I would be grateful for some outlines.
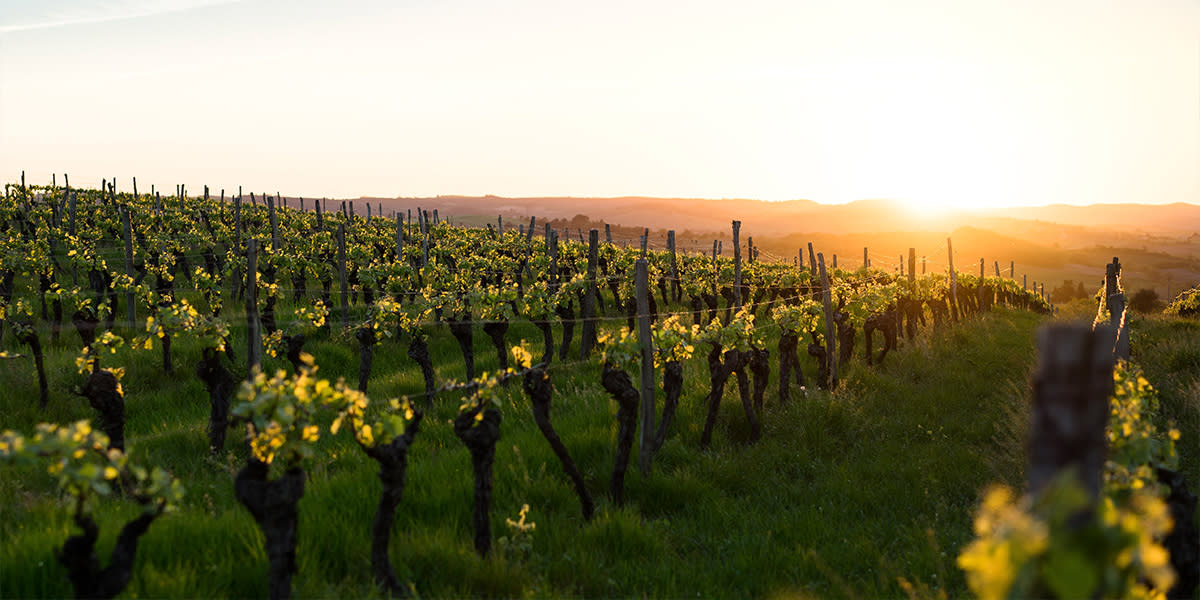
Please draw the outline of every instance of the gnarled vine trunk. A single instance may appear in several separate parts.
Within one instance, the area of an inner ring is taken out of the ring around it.
[[[780,336],[778,345],[779,361],[779,371],[778,398],[781,405],[790,400],[790,383],[794,376],[795,381],[802,387],[806,386],[804,376],[798,358],[796,354],[799,342],[798,336],[793,332],[783,331]]]
[[[475,366],[473,344],[473,329],[470,314],[464,314],[455,319],[448,319],[449,328],[452,334],[455,338],[463,355],[466,372],[466,378],[470,380],[475,378]]]
[[[710,374],[710,391],[705,401],[709,405],[704,428],[702,432],[700,443],[700,448],[706,448],[710,445],[712,432],[718,415],[720,402],[723,395],[725,386],[730,376],[740,367],[741,355],[737,350],[731,350],[723,353],[721,346],[713,344],[708,355],[708,362]]]
[[[77,513],[74,518],[75,522],[83,531],[68,538],[57,555],[57,559],[67,570],[76,598],[113,598],[125,588],[131,579],[139,540],[159,514],[158,512],[144,512],[123,527],[110,556],[109,565],[101,570],[94,546],[98,538],[98,527],[90,516]]]
[[[543,435],[562,464],[564,469],[571,480],[579,497],[584,520],[591,521],[594,511],[594,502],[586,487],[583,477],[565,446],[552,426],[550,419],[550,410],[552,395],[551,381],[544,367],[528,371],[523,378],[523,388],[531,401],[535,422]]]
[[[494,408],[485,408],[481,405],[460,414],[454,420],[454,432],[470,451],[474,476],[474,495],[473,510],[474,544],[477,553],[482,557],[489,553],[491,545],[490,520],[490,507],[492,495],[495,446],[500,437],[501,413]],[[482,409],[483,418],[477,422],[476,417]]]
[[[88,377],[82,389],[82,394],[99,414],[99,426],[109,438],[109,447],[124,450],[124,433],[125,421],[123,396],[119,388],[118,382],[114,374],[106,370],[94,370]]]
[[[624,502],[624,478],[627,470],[637,424],[638,407],[640,395],[633,386],[629,374],[622,369],[617,369],[606,363],[603,368],[601,378],[602,386],[618,403],[617,419],[618,423],[617,446],[613,470],[610,482],[610,493],[615,503],[621,506]]]
[[[268,479],[268,464],[251,458],[246,466],[241,469],[235,478],[235,497],[246,507],[264,534],[266,549],[269,561],[269,599],[274,600],[284,600],[290,597],[292,576],[296,571],[296,550],[298,515],[298,503],[304,492],[306,475],[299,467],[290,468],[277,480]]]
[[[402,593],[406,590],[401,584],[391,564],[389,549],[391,531],[395,517],[395,512],[401,500],[406,480],[408,451],[418,431],[420,422],[423,417],[422,413],[417,413],[407,426],[403,435],[397,436],[387,444],[364,449],[367,455],[374,459],[380,466],[379,477],[382,484],[381,498],[372,524],[371,563],[376,583],[393,593]]]
[[[419,365],[421,370],[425,386],[425,406],[428,407],[432,406],[435,390],[434,374],[430,356],[428,350],[427,342],[423,339],[417,336],[413,336],[409,343],[407,351],[407,356]]]
[[[369,326],[363,326],[356,330],[355,337],[358,342],[360,347],[360,359],[358,391],[366,393],[373,361],[373,348],[376,342],[376,336],[373,327]]]
[[[673,423],[683,385],[683,370],[679,361],[669,361],[664,364],[664,379],[663,383],[665,398],[662,416],[654,440],[654,448],[655,454],[664,445],[669,429]]]
[[[230,400],[235,384],[233,377],[220,361],[220,354],[213,348],[204,348],[202,352],[202,359],[196,364],[196,374],[206,386],[210,399],[210,417],[208,429],[210,452],[215,456],[223,451],[229,423],[229,414]]]
[[[508,369],[508,349],[506,345],[505,335],[509,327],[509,323],[505,320],[499,321],[491,321],[484,323],[482,327],[485,334],[489,336],[497,353],[499,369],[503,371]]]

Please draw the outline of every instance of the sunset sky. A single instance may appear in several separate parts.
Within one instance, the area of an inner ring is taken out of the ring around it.
[[[73,185],[98,186],[101,178],[117,176],[121,190],[137,175],[140,189],[190,187],[335,197],[465,194],[807,199],[828,203],[890,197],[917,206],[989,206],[1107,202],[1200,202],[1200,2],[1193,0],[1112,1],[996,0],[657,2],[468,1],[164,0],[4,0],[0,16],[0,179],[15,181],[23,169],[34,184],[68,172]]]

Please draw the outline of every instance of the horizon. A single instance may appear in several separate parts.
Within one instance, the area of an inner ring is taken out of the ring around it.
[[[99,187],[101,179],[116,176],[123,191],[137,175],[140,187],[245,190],[308,197],[628,197],[787,200],[807,199],[827,206],[880,197],[926,212],[1019,206],[1200,203],[1200,5],[1184,0],[1100,5],[1080,0],[973,5],[924,0],[900,6],[879,0],[826,3],[630,3],[567,7],[545,0],[527,0],[498,6],[466,0],[418,6],[365,0],[332,6],[313,0],[276,4],[259,0],[122,0],[97,6],[80,0],[13,0],[0,21],[0,173],[11,182],[24,170],[32,183],[50,183],[50,173],[70,173],[74,187]]]

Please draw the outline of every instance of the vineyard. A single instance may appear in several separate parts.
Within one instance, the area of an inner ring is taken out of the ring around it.
[[[592,232],[558,232],[531,222],[464,229],[419,209],[389,216],[266,195],[160,194],[28,185],[8,184],[0,216],[0,332],[3,432],[0,445],[2,597],[114,596],[491,596],[754,595],[961,595],[979,583],[955,569],[953,556],[972,541],[971,514],[980,490],[995,478],[1019,486],[1024,456],[991,454],[999,421],[1012,421],[1001,400],[1025,393],[996,383],[1026,380],[1035,327],[1053,311],[1042,295],[1011,278],[956,272],[917,275],[913,251],[905,273],[835,267],[813,248],[788,262],[763,262],[733,222],[733,252],[688,254],[644,237],[630,248]],[[1154,464],[1168,465],[1179,430],[1165,427],[1144,436],[1171,442],[1154,448]],[[1144,480],[1142,454],[1128,459],[1126,480]],[[1179,315],[1194,311],[1195,293],[1177,300]],[[1077,582],[1051,580],[1053,590],[1078,591]],[[1129,396],[1147,393],[1131,370]],[[1148,569],[1154,585],[1169,587],[1164,572]]]

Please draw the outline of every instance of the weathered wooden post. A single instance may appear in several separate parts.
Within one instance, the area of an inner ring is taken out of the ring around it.
[[[1029,452],[1029,492],[1038,495],[1056,475],[1066,469],[1074,469],[1093,501],[1098,498],[1102,483],[1103,467],[1107,457],[1107,440],[1105,430],[1110,410],[1109,399],[1113,390],[1113,358],[1111,350],[1112,331],[1105,325],[1093,330],[1085,324],[1050,324],[1038,332],[1039,364],[1033,380],[1033,400]]]
[[[863,265],[864,269],[869,268],[870,264],[868,252],[868,247],[863,247]]]
[[[598,259],[599,231],[593,228],[589,232],[589,245],[586,277],[587,285],[582,305],[582,323],[580,343],[580,359],[584,360],[590,353],[596,341],[596,321],[595,308],[598,291],[597,287],[596,274]]]
[[[248,331],[247,344],[248,378],[252,378],[256,367],[261,368],[263,350],[261,336],[261,326],[259,318],[257,303],[257,251],[258,241],[253,237],[248,240],[247,251],[247,263],[245,307]]]
[[[670,273],[672,293],[675,301],[677,302],[681,299],[682,293],[681,284],[679,278],[677,260],[676,237],[674,230],[669,230],[667,242],[670,261]]]
[[[132,205],[127,207],[121,212],[123,223],[123,228],[125,247],[125,273],[128,278],[128,283],[132,284],[134,279],[133,268],[133,254],[131,224],[131,217]],[[128,324],[130,328],[136,330],[136,313],[133,286],[131,285],[126,293],[127,315]]]
[[[830,378],[830,390],[836,389],[837,383],[837,358],[834,314],[831,296],[830,283],[822,254],[817,254],[817,262],[822,289],[822,299],[824,307],[824,315],[826,330],[827,363],[829,367]]]
[[[956,322],[959,318],[959,312],[957,300],[957,277],[953,262],[953,255],[951,238],[947,237],[947,249],[949,265],[951,315]]]
[[[637,314],[638,336],[641,349],[641,373],[640,377],[641,399],[641,432],[639,446],[639,466],[643,476],[649,475],[654,451],[655,419],[655,376],[653,360],[653,345],[650,326],[649,305],[648,264],[646,258],[641,258],[635,264],[635,283]]]
[[[349,291],[347,281],[346,255],[345,238],[345,224],[339,224],[337,235],[338,252],[337,256],[338,258],[340,309],[339,321],[341,326],[344,327],[348,324],[348,295]]]
[[[734,283],[733,292],[734,304],[733,309],[735,313],[742,307],[741,288],[741,252],[739,240],[739,236],[741,223],[738,219],[732,222],[732,236],[734,251]]]
[[[910,247],[908,253],[908,281],[909,279],[910,290],[915,290],[915,277],[916,261],[915,248]]]
[[[1104,294],[1109,315],[1109,326],[1114,334],[1113,357],[1121,359],[1128,359],[1130,354],[1128,332],[1125,322],[1126,313],[1125,306],[1125,297],[1119,284],[1121,268],[1118,257],[1114,257],[1112,262],[1106,265],[1105,289]]]
[[[271,244],[272,253],[278,253],[279,249],[279,234],[277,217],[276,212],[276,199],[268,195],[266,198],[268,209],[269,222],[272,230],[272,246]]]

